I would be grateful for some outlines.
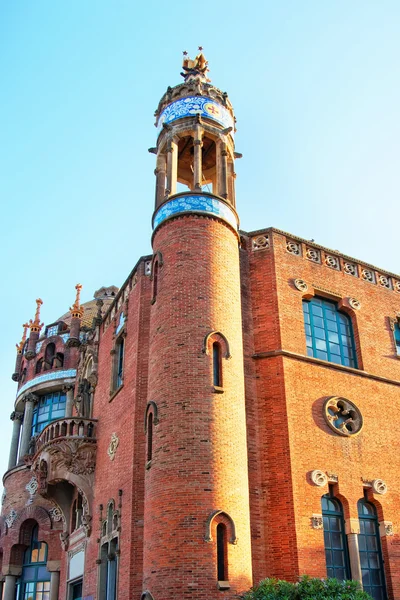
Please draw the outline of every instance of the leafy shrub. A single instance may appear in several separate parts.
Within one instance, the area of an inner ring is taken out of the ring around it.
[[[367,593],[362,591],[357,581],[342,581],[332,578],[325,579],[311,578],[307,576],[302,576],[298,583],[291,583],[275,579],[269,578],[262,581],[243,596],[243,600],[373,600]]]

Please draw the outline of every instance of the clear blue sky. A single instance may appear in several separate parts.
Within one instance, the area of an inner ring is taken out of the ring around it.
[[[117,0],[53,1],[4,0],[0,4],[0,194],[2,210],[1,252],[2,290],[1,396],[2,424],[0,472],[6,468],[15,386],[11,379],[15,357],[15,343],[21,339],[21,324],[34,315],[36,297],[43,298],[42,317],[47,324],[66,312],[73,301],[75,283],[82,282],[84,302],[102,285],[121,285],[140,255],[150,253],[151,219],[154,197],[154,157],[146,151],[155,144],[154,111],[166,87],[179,84],[182,50],[193,56],[199,44],[204,47],[214,85],[228,92],[238,119],[237,150],[244,155],[237,165],[237,202],[242,228],[249,231],[272,225],[398,273],[400,127],[399,123],[400,7],[398,0],[275,1],[212,3]]]

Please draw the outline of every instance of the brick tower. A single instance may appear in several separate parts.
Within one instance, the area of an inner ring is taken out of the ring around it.
[[[184,55],[183,83],[167,90],[156,111],[157,147],[149,150],[157,155],[155,212],[153,218],[152,302],[150,322],[149,385],[145,424],[147,437],[145,486],[143,598],[214,600],[218,598],[235,598],[251,585],[251,554],[242,335],[237,214],[235,210],[234,174],[234,113],[226,94],[211,85],[207,76],[207,63],[200,49],[194,61]],[[178,184],[188,189],[178,193]]]

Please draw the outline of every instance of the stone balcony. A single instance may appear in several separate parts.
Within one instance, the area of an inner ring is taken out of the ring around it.
[[[92,488],[96,461],[96,447],[97,443],[96,436],[97,420],[77,417],[58,419],[46,426],[36,439],[32,461],[32,468],[38,482],[38,492],[46,498],[52,495],[52,489],[57,483],[62,481],[70,483],[78,488],[88,492]]]

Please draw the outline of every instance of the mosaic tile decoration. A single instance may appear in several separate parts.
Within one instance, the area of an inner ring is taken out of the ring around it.
[[[185,97],[177,100],[168,105],[161,113],[157,123],[157,129],[160,131],[164,123],[168,124],[178,119],[193,116],[197,114],[203,117],[214,120],[226,128],[233,127],[232,136],[234,131],[234,121],[229,111],[224,107],[210,98],[201,96],[194,96],[192,97]]]
[[[18,397],[30,388],[38,384],[65,378],[72,378],[76,377],[76,369],[68,369],[68,370],[49,372],[38,376],[33,379],[25,384],[18,390],[17,397]]]
[[[157,212],[154,217],[153,224],[155,230],[164,220],[173,215],[181,213],[194,211],[201,213],[211,214],[223,219],[229,223],[236,230],[238,225],[236,216],[230,207],[217,199],[201,195],[185,195],[171,200],[162,206]]]

